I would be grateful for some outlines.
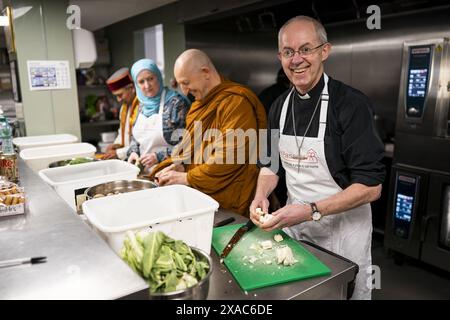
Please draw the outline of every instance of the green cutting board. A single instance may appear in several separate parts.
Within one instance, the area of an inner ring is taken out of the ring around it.
[[[273,285],[315,277],[327,275],[332,271],[298,242],[286,235],[283,231],[279,230],[268,232],[264,231],[259,228],[254,228],[244,235],[224,260],[224,263],[240,286],[244,291],[248,291]],[[236,224],[213,229],[212,245],[217,254],[220,255],[226,245],[237,230],[243,224]],[[275,248],[283,245],[287,245],[291,248],[295,258],[298,262],[291,266],[278,265],[276,259],[276,252]],[[260,241],[271,240],[273,248],[269,250],[262,250],[258,245]],[[281,234],[284,240],[278,243],[273,238],[275,234]],[[252,257],[257,260],[251,263]]]

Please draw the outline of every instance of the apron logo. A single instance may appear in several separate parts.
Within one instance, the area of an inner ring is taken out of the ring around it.
[[[317,163],[319,162],[319,158],[316,151],[314,149],[310,148],[306,154],[307,155],[301,155],[300,158],[300,163]],[[280,151],[280,154],[283,159],[288,162],[298,163],[299,158],[297,154],[292,153],[284,151]]]
[[[306,158],[304,161],[304,162],[311,163],[318,163],[318,159],[317,152],[313,149],[312,148],[308,150]]]

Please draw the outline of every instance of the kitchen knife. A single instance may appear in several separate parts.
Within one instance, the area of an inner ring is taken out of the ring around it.
[[[235,218],[231,217],[229,218],[228,218],[224,220],[218,222],[213,225],[214,228],[223,226],[235,221]]]
[[[246,224],[242,226],[237,230],[228,243],[225,247],[220,256],[221,260],[221,262],[226,258],[233,248],[235,246],[245,233],[252,229],[255,226],[251,219]]]

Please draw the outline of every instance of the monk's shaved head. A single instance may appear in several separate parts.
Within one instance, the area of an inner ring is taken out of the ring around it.
[[[208,56],[202,51],[198,49],[188,49],[179,56],[176,61],[174,67],[175,70],[185,69],[185,71],[190,72],[196,72],[200,71],[204,67],[206,67],[217,72],[213,64]]]
[[[192,94],[196,99],[196,100],[204,98],[210,90],[221,82],[220,76],[209,57],[203,51],[196,49],[188,49],[177,58],[174,67],[174,75],[184,94]]]

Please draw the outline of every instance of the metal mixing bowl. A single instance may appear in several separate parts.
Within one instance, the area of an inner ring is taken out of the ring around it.
[[[85,190],[85,194],[88,200],[94,198],[94,196],[98,194],[102,194],[106,196],[110,193],[124,193],[136,191],[158,187],[155,183],[145,180],[118,180],[114,181],[100,184],[90,187]]]
[[[208,295],[209,291],[210,278],[212,273],[212,260],[210,256],[205,252],[197,248],[191,247],[191,249],[196,258],[200,260],[207,261],[210,268],[204,278],[195,285],[189,288],[184,289],[170,292],[166,293],[149,293],[149,300],[206,300]]]

